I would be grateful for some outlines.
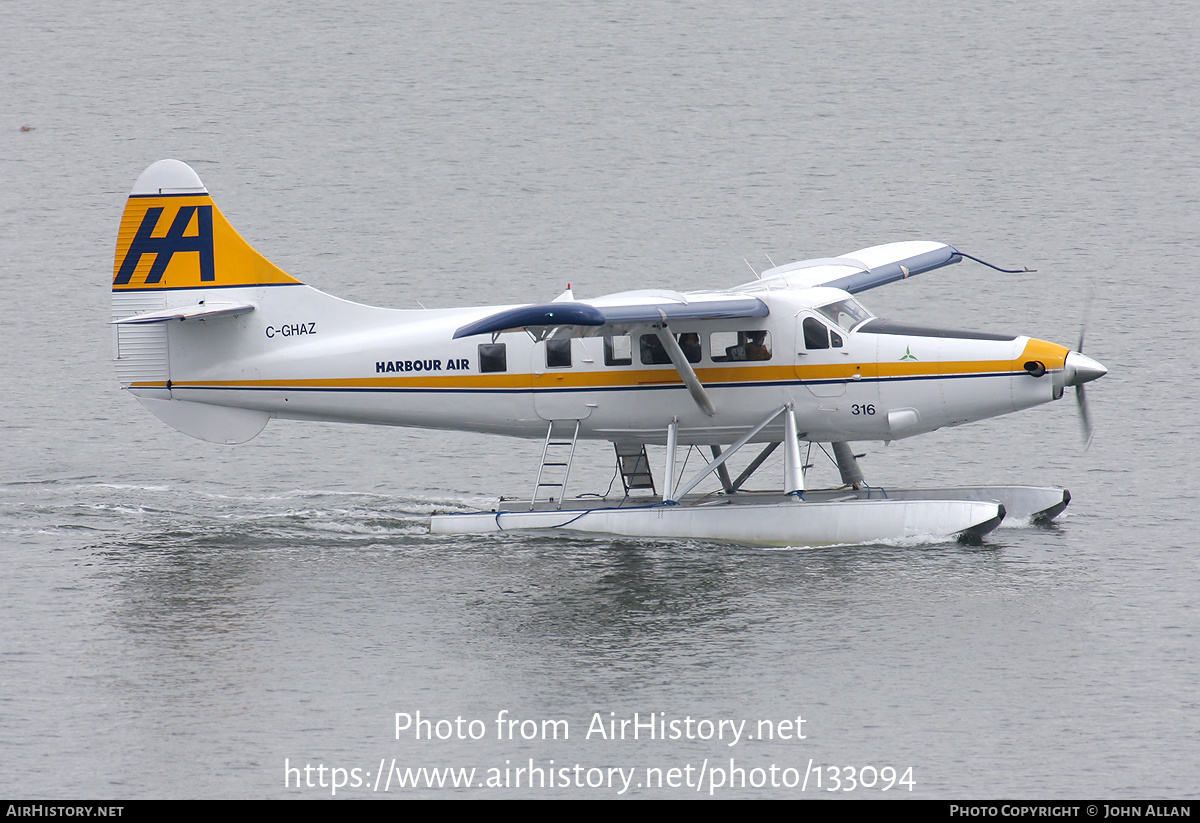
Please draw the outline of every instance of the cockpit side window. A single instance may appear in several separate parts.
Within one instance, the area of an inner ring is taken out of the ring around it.
[[[830,348],[829,333],[827,327],[814,317],[806,317],[803,322],[803,331],[805,348],[809,350],[826,349]]]
[[[846,332],[851,332],[857,327],[874,316],[855,299],[850,298],[845,300],[834,302],[818,308],[817,311]]]
[[[834,348],[842,348],[844,343],[842,335],[828,327],[815,317],[806,317],[803,322],[803,334],[806,349],[811,350]]]

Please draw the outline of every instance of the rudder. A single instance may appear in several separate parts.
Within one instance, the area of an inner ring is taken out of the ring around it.
[[[168,319],[211,319],[255,310],[252,302],[222,303],[210,290],[303,285],[264,258],[237,233],[214,203],[195,171],[178,160],[162,160],[148,167],[138,179],[128,199],[119,230],[113,268],[112,309],[114,356],[119,380],[158,418],[184,433],[212,442],[233,443],[249,440],[265,426],[271,416],[265,412],[182,401],[172,397]]]

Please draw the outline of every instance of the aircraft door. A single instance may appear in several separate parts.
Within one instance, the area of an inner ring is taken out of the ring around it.
[[[853,369],[848,367],[851,361],[850,352],[846,345],[846,334],[840,329],[835,329],[814,315],[803,311],[797,318],[796,341],[796,373],[810,393],[818,397],[838,397],[844,395]]]
[[[597,405],[595,392],[588,391],[584,376],[588,373],[580,368],[594,361],[587,344],[599,343],[596,339],[568,339],[562,340],[549,339],[537,342],[532,348],[531,372],[535,412],[544,420],[581,420],[587,418]]]

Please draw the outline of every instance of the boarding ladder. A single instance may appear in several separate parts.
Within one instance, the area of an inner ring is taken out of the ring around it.
[[[657,494],[644,444],[624,443],[614,443],[618,468],[621,475],[626,494],[635,489],[650,489],[652,494]]]
[[[549,422],[542,458],[530,504],[531,511],[535,508],[541,489],[557,489],[557,497],[552,492],[548,497],[560,510],[564,499],[566,485],[572,462],[580,426],[580,420],[554,420]],[[573,429],[568,440],[563,430],[572,424]],[[556,424],[559,428],[557,434]]]

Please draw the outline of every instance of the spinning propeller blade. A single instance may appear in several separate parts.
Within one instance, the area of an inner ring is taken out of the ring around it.
[[[1079,340],[1076,350],[1068,355],[1066,362],[1067,372],[1066,384],[1075,386],[1081,429],[1084,441],[1084,452],[1090,447],[1094,435],[1091,415],[1088,407],[1084,384],[1107,374],[1107,370],[1098,362],[1082,354],[1093,293],[1089,293],[1084,310],[1084,317],[1081,327]]]
[[[1084,439],[1084,451],[1086,452],[1092,443],[1093,435],[1093,429],[1090,412],[1088,408],[1084,386],[1081,384],[1076,386],[1076,392],[1077,402],[1080,418],[1082,434]]]

